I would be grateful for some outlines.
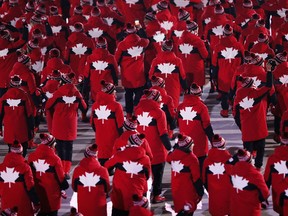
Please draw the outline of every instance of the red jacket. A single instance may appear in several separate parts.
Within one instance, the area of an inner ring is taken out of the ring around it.
[[[144,39],[135,34],[129,34],[125,39],[118,44],[115,54],[115,58],[118,63],[120,67],[122,85],[126,88],[136,88],[141,87],[145,85],[146,81],[144,70],[144,54],[145,50],[149,43],[148,39]]]
[[[161,135],[167,134],[167,126],[165,114],[161,109],[159,103],[150,99],[142,99],[136,107],[135,110],[135,114],[139,123],[137,130],[141,133],[144,133],[147,140],[150,146],[153,155],[153,159],[150,163],[153,165],[165,162],[166,158],[167,152],[160,138]]]
[[[255,44],[254,44],[252,48],[251,47],[250,52],[252,52],[258,55],[263,58],[265,65],[264,63],[264,67],[265,67],[268,60],[269,59],[274,58],[275,54],[273,49],[269,46],[269,44],[263,42],[259,42]]]
[[[95,40],[101,36],[107,38],[109,38],[111,33],[110,32],[109,26],[99,17],[95,17],[91,16],[88,20],[87,22],[84,26],[85,32],[87,32],[87,35]]]
[[[202,197],[203,194],[198,194],[200,193],[196,191],[203,191],[203,187],[202,183],[200,184],[195,184],[200,181],[200,176],[199,163],[197,158],[191,151],[187,151],[180,149],[174,149],[174,151],[167,155],[167,162],[171,164],[171,187],[174,206],[176,212],[180,212],[183,208],[185,204],[189,203],[191,206],[190,210],[194,212],[197,207],[197,203],[198,199]]]
[[[266,120],[267,106],[267,94],[271,88],[263,87],[258,89],[250,88],[239,88],[236,93],[234,101],[234,106],[233,110],[239,109],[240,111],[241,130],[242,134],[242,141],[246,142],[250,141],[254,141],[267,138],[268,132]],[[257,122],[257,128],[254,127],[255,122]]]
[[[111,194],[111,200],[115,208],[122,210],[128,211],[133,204],[132,197],[135,193],[140,196],[147,192],[147,181],[149,177],[151,170],[151,166],[149,157],[146,154],[144,149],[136,146],[128,147],[123,151],[119,151],[111,158],[104,164],[107,169],[114,167],[116,168],[113,180],[113,186]]]
[[[47,213],[59,210],[61,206],[61,190],[68,189],[68,184],[66,181],[66,187],[61,187],[66,180],[64,180],[64,173],[62,165],[60,158],[56,155],[55,150],[47,145],[41,144],[36,150],[29,155],[28,159],[28,163],[31,167],[35,181],[35,188],[40,200],[41,208],[41,213]]]
[[[53,71],[55,70],[59,70],[59,72],[63,74],[67,74],[67,73],[71,72],[71,67],[63,62],[61,58],[52,58],[48,60],[46,65],[43,70],[41,74],[41,83],[45,82],[47,80],[48,76],[52,75]]]
[[[16,139],[21,143],[27,142],[30,138],[31,139],[33,127],[33,108],[31,102],[27,93],[23,90],[19,88],[10,88],[1,98],[0,102],[1,112],[1,127],[2,125],[2,120],[5,126],[4,135],[4,142],[8,144],[12,144]]]
[[[233,202],[230,202],[230,215],[233,216],[251,215],[256,216],[261,216],[261,207],[260,203],[265,200],[269,197],[269,191],[266,185],[262,174],[251,164],[247,162],[240,161],[236,163],[236,165],[232,167],[231,174],[231,181],[232,185],[230,193],[230,200]],[[238,210],[241,209],[241,211]]]
[[[282,133],[287,133],[288,131],[288,110],[286,110],[283,114],[281,118],[280,128],[280,132],[282,136],[284,134]]]
[[[83,76],[83,68],[84,68],[87,57],[92,53],[92,51],[95,47],[94,43],[91,38],[90,38],[83,33],[81,32],[73,32],[68,38],[66,45],[65,60],[70,63],[69,64],[74,72],[75,72],[77,76]]]
[[[123,151],[126,147],[127,146],[129,137],[134,134],[138,133],[138,131],[132,131],[126,130],[128,131],[124,131],[119,138],[116,139],[114,145],[113,154],[114,154],[118,151]],[[145,149],[146,154],[149,158],[151,160],[153,159],[153,155],[151,149],[147,140],[145,139],[143,139],[143,144],[142,142],[141,147]]]
[[[183,101],[177,108],[179,129],[180,133],[184,133],[192,138],[194,142],[193,153],[198,157],[206,156],[208,152],[208,139],[204,129],[211,125],[207,106],[203,102],[200,97],[186,94]]]
[[[226,150],[219,149],[213,148],[209,150],[207,158],[205,160],[203,165],[202,180],[209,194],[209,202],[208,200],[209,208],[209,213],[214,216],[218,216],[229,215],[230,195],[230,179],[229,172],[232,167],[225,163],[231,158],[230,153]]]
[[[101,80],[105,80],[107,82],[114,83],[116,86],[118,83],[118,73],[119,75],[118,66],[114,56],[109,53],[106,49],[97,48],[93,50],[92,54],[87,57],[87,59],[84,70],[84,74],[85,78],[89,78],[90,84],[91,97],[93,101],[96,101],[96,96],[99,91],[101,91],[102,86],[100,85]]]
[[[227,36],[220,39],[218,45],[215,46],[214,49],[212,57],[212,64],[213,66],[218,68],[218,86],[219,90],[225,92],[229,93],[232,78],[237,67],[241,65],[244,50],[243,45],[238,42],[234,36]]]
[[[187,31],[184,31],[178,42],[177,47],[176,54],[182,61],[185,72],[193,74],[193,82],[197,83],[199,86],[203,86],[205,83],[205,70],[204,61],[208,56],[208,52],[203,41],[196,35]],[[193,67],[191,67],[191,62],[193,62]]]
[[[140,206],[132,206],[129,210],[129,216],[153,216],[154,214],[150,211],[147,209]]]
[[[287,194],[288,186],[288,178],[286,177],[285,179],[280,182],[276,185],[275,186],[275,190],[280,194],[279,199],[276,204],[277,205],[281,208],[281,214],[283,215],[287,215],[288,213],[288,192]],[[274,206],[274,203],[273,204]]]
[[[168,95],[170,95],[172,98],[175,106],[178,106],[179,102],[181,88],[181,84],[180,81],[186,79],[186,76],[185,71],[183,67],[182,60],[175,55],[174,52],[166,51],[161,51],[163,52],[157,54],[156,58],[152,61],[152,64],[149,73],[149,78],[151,79],[153,75],[163,78],[165,81],[165,89]]]
[[[86,110],[87,106],[80,93],[77,89],[73,84],[65,84],[59,88],[47,102],[46,105],[46,110],[53,112],[52,125],[52,132],[53,136],[57,139],[62,140],[72,141],[76,139],[77,135],[77,119],[78,107],[82,110]]]
[[[264,177],[266,183],[268,187],[272,187],[273,208],[277,213],[281,214],[281,208],[279,205],[278,201],[280,197],[280,192],[275,189],[278,184],[285,179],[287,174],[285,170],[286,170],[286,166],[288,159],[288,146],[286,145],[281,145],[277,147],[276,146],[274,153],[275,154],[270,155],[267,162],[265,170]]]
[[[8,40],[0,38],[0,66],[1,70],[0,77],[0,88],[8,88],[9,86],[10,77],[9,75],[13,67],[13,66],[17,60],[16,50],[22,47],[25,43],[25,41],[21,39],[17,41],[9,42]]]
[[[111,157],[113,152],[113,148],[115,140],[120,136],[119,131],[123,124],[124,120],[123,108],[119,102],[116,102],[115,96],[101,92],[98,92],[96,100],[94,104],[92,105],[91,124],[95,126],[95,139],[98,146],[98,158],[103,158],[107,159]],[[102,135],[107,134],[109,130],[109,134],[104,136]]]
[[[165,32],[167,39],[171,39],[172,33],[172,27],[177,25],[177,21],[178,22],[175,16],[174,16],[170,13],[169,9],[164,9],[166,10],[158,11],[156,14],[156,18],[159,22],[161,27],[165,30]]]
[[[80,163],[75,169],[73,174],[72,183],[72,188],[77,194],[78,209],[83,215],[88,216],[94,216],[97,212],[97,215],[102,216],[107,216],[106,200],[106,196],[107,196],[110,189],[109,177],[108,172],[106,168],[102,167],[96,158],[88,157],[90,158],[83,158]]]
[[[31,169],[21,154],[17,154],[11,152],[6,155],[2,164],[0,164],[0,171],[1,175],[0,182],[1,207],[1,208],[6,209],[11,208],[18,207],[18,216],[32,216],[34,215],[30,199],[27,193],[34,189],[34,182],[32,173]]]

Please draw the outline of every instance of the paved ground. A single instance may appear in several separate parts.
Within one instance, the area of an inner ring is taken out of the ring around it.
[[[204,92],[202,97],[209,109],[212,124],[214,131],[214,133],[218,133],[226,139],[229,151],[233,154],[237,148],[242,147],[241,139],[241,135],[239,130],[235,124],[233,119],[231,115],[227,118],[222,118],[219,113],[220,111],[220,103],[215,99],[217,94],[216,93],[210,94],[208,92],[208,84],[204,88]],[[82,159],[84,150],[86,146],[94,142],[94,133],[89,124],[83,123],[79,121],[78,134],[78,139],[74,142],[73,153],[73,165],[71,173],[72,173],[74,168],[79,162]],[[163,180],[163,192],[167,199],[167,204],[172,204],[172,201],[170,185],[170,167],[168,163],[165,168],[165,172]],[[273,131],[271,130],[272,126],[272,116],[268,114],[269,135],[266,141],[266,146],[265,163],[267,158],[273,151],[276,145],[272,138]],[[59,215],[68,215],[70,208],[70,204],[72,193],[71,187],[67,192],[68,196],[67,200],[63,200],[62,208],[59,211]],[[165,210],[165,205],[163,202],[162,204],[152,205],[151,208],[154,212],[154,216],[167,215],[173,215]],[[194,215],[210,215],[208,211],[208,201],[206,193],[202,200],[202,206],[199,206],[199,208]],[[3,141],[4,140],[0,139],[0,161],[1,163],[7,151],[7,147],[3,145]],[[267,210],[262,210],[262,215],[268,216],[277,215],[272,209],[271,200],[270,196],[270,205]],[[40,130],[42,133],[47,131],[46,125],[41,125]],[[119,101],[124,104],[123,98]],[[110,203],[108,199],[108,205],[111,206],[111,201]],[[36,137],[36,142],[39,141]],[[119,97],[123,96],[121,93]],[[254,124],[257,126],[257,123]]]

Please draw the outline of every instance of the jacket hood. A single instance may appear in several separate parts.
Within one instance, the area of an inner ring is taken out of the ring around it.
[[[52,58],[50,59],[49,59],[47,63],[47,67],[55,69],[60,69],[64,64],[63,60],[59,58]]]
[[[227,157],[227,158],[231,157],[230,158],[232,157],[228,151],[226,150],[219,149],[215,148],[213,148],[209,150],[208,155],[209,160],[213,161],[214,162],[218,162],[223,160],[223,158]]]
[[[101,91],[99,93],[98,91],[96,98],[96,102],[100,104],[108,104],[108,103],[116,101],[116,99],[114,95],[112,94],[108,94]]]
[[[275,153],[274,155],[278,158],[282,160],[286,160],[285,161],[287,160],[288,150],[288,146],[286,145],[281,145],[275,149]]]
[[[97,48],[93,50],[92,54],[92,58],[99,58],[103,59],[107,58],[108,54],[109,56],[109,51],[106,49],[101,48]]]
[[[11,152],[9,153],[5,156],[5,157],[3,161],[3,163],[5,166],[14,167],[22,166],[25,162],[25,158],[20,154],[14,153],[15,152]]]
[[[89,158],[84,157],[80,162],[80,166],[85,168],[85,170],[87,170],[89,172],[95,171],[94,170],[99,168],[101,166],[97,159],[92,157],[87,157]]]

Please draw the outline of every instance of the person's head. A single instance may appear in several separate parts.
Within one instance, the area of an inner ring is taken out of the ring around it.
[[[32,0],[31,0],[27,2],[25,6],[25,12],[33,12],[35,9],[34,1]]]
[[[245,63],[247,64],[248,62],[249,64],[252,59],[251,54],[248,50],[245,50],[244,53],[244,58],[243,56],[244,62]]]
[[[49,52],[48,54],[49,58],[49,59],[54,58],[59,58],[60,56],[60,50],[57,48],[52,48]]]
[[[101,36],[97,39],[96,44],[96,48],[98,48],[107,49],[107,40],[103,37]]]
[[[198,25],[196,22],[188,20],[187,22],[186,20],[186,27],[187,31],[188,31],[196,35],[198,35],[198,28],[199,30]]]
[[[27,66],[28,67],[32,66],[31,65],[31,60],[29,56],[25,54],[20,50],[17,50],[16,52],[17,56],[17,60],[18,62],[23,64]]]
[[[200,86],[196,83],[193,82],[190,87],[189,90],[189,94],[193,95],[198,96],[200,97],[202,94],[202,90]]]
[[[261,33],[258,35],[258,40],[257,38],[258,42],[263,43],[264,43],[268,44],[269,42],[269,38],[267,34]]]
[[[94,17],[99,17],[101,14],[101,10],[96,6],[92,8],[91,11],[91,16]]]
[[[252,78],[250,77],[244,77],[240,76],[238,79],[242,84],[240,85],[244,88],[251,88],[249,87],[253,88],[254,86],[254,82]]]
[[[101,83],[102,89],[101,87],[102,92],[103,92],[107,94],[114,94],[116,93],[116,89],[115,85],[111,83],[104,80],[101,80],[100,85]]]
[[[159,11],[160,11],[168,9],[169,5],[167,1],[163,0],[159,2],[158,1],[157,8]]]
[[[86,147],[84,154],[85,157],[87,158],[91,157],[96,158],[97,156],[97,145],[95,144],[91,144],[93,145],[88,145],[90,146]]]
[[[277,53],[275,57],[276,58],[274,58],[277,64],[280,64],[284,62],[287,62],[287,53],[288,52],[284,51],[280,53]]]
[[[173,47],[173,43],[172,40],[166,40],[162,42],[162,50],[165,51],[172,51]]]
[[[163,100],[162,99],[161,95],[159,91],[155,89],[146,89],[145,88],[144,93],[147,99],[149,99],[155,101],[159,103]]]
[[[10,147],[10,151],[17,154],[22,154],[23,152],[23,148],[20,142],[16,140],[15,140],[11,146]]]
[[[10,86],[16,88],[20,87],[22,83],[22,79],[18,76],[20,75],[15,75],[11,77],[10,78]]]
[[[38,38],[32,38],[32,39],[28,41],[27,46],[27,51],[28,53],[32,51],[34,49],[40,48],[39,47],[39,42]]]
[[[190,20],[190,13],[189,12],[185,10],[180,8],[178,14],[178,20],[181,21],[185,21]]]
[[[137,129],[138,123],[137,118],[138,117],[133,115],[131,118],[126,117],[126,118],[123,124],[123,129],[126,131],[136,131]]]
[[[238,161],[241,161],[251,163],[252,161],[252,156],[250,152],[244,149],[240,149],[237,151],[237,155]]]
[[[214,10],[214,14],[219,15],[224,14],[224,9],[222,5],[218,4],[216,6],[215,4]]]
[[[81,22],[77,22],[74,24],[74,28],[75,30],[73,31],[78,32],[83,32],[84,30],[84,26]]]
[[[213,148],[225,149],[226,145],[226,140],[218,134],[215,134],[212,139],[212,143],[211,144]]]
[[[42,31],[38,28],[37,28],[33,30],[32,33],[32,38],[36,38],[41,39],[43,35]]]
[[[251,0],[244,0],[242,4],[243,8],[252,9],[253,8],[253,4]]]
[[[52,148],[55,148],[56,142],[56,141],[55,137],[47,133],[40,133],[39,138],[40,136],[41,144],[46,145]]]
[[[165,88],[165,80],[163,78],[155,76],[154,74],[151,78],[151,82],[152,86],[157,86],[163,88]]]
[[[63,84],[71,84],[75,82],[76,77],[74,72],[70,72],[68,73],[62,73],[61,76],[61,80]]]
[[[227,24],[224,26],[223,34],[224,36],[228,36],[233,35],[233,29],[231,25]]]
[[[125,30],[127,34],[135,34],[137,30],[136,29],[136,28],[133,24],[129,23],[127,23],[126,26],[126,30]]]
[[[5,29],[3,30],[1,30],[0,32],[0,36],[3,40],[4,39],[8,41],[11,41],[11,35],[9,31],[10,30]]]
[[[42,20],[42,15],[40,14],[34,14],[30,19],[30,23],[33,27],[33,25],[41,24]]]
[[[82,15],[83,11],[83,7],[80,5],[79,5],[75,7],[74,10],[74,15]]]
[[[49,14],[52,16],[57,16],[58,14],[58,8],[55,6],[50,6],[49,10]]]
[[[134,146],[137,147],[142,145],[144,141],[145,135],[141,133],[142,134],[138,133],[134,133],[136,134],[133,134],[129,136],[127,146],[130,147]]]
[[[36,8],[35,12],[33,13],[41,15],[46,15],[46,8],[45,4],[38,4],[38,6]]]
[[[191,149],[192,146],[193,148],[194,143],[191,137],[180,133],[180,135],[179,133],[177,138],[178,138],[176,145],[177,143],[177,147],[187,149]]]
[[[9,0],[9,2],[8,2],[10,7],[14,7],[14,6],[18,5],[18,0]]]
[[[254,53],[250,53],[251,57],[250,65],[251,64],[259,66],[263,66],[262,65],[264,61],[262,57]]]

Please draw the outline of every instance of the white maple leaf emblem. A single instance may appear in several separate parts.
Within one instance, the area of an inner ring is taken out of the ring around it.
[[[4,60],[7,55],[9,51],[8,48],[7,48],[0,50],[0,57],[3,57]]]
[[[43,47],[39,50],[41,50],[41,54],[44,55],[45,55],[47,51],[47,47],[45,47],[47,46]]]
[[[76,96],[70,96],[72,97],[66,96],[62,96],[62,99],[65,103],[66,105],[67,103],[70,108],[70,105],[74,103],[76,100]]]
[[[204,20],[204,21],[206,25],[211,22],[211,18],[209,17],[205,19]]]
[[[139,172],[143,170],[143,165],[137,162],[130,161],[127,161],[123,162],[123,168],[127,171],[125,172],[131,174],[131,176],[129,177],[133,178],[133,175],[137,175]]]
[[[137,61],[137,57],[141,56],[141,55],[143,51],[143,47],[139,46],[134,46],[136,47],[132,46],[134,47],[129,48],[127,51],[129,55],[134,58],[135,57]]]
[[[261,84],[261,80],[257,79],[256,75],[255,77],[251,77],[252,80],[253,78],[253,85],[254,85],[258,88]]]
[[[285,178],[285,176],[288,172],[287,166],[286,165],[286,161],[280,160],[279,162],[275,163],[274,164],[274,168],[277,170],[278,174],[283,174],[283,178]]]
[[[288,34],[285,34],[285,39],[288,40]]]
[[[250,20],[251,19],[246,19],[242,22],[241,23],[241,27],[245,26]]]
[[[175,70],[176,66],[174,64],[168,63],[160,63],[162,64],[158,64],[157,66],[161,73],[166,75],[165,76],[167,79],[168,74],[173,74],[171,73]]]
[[[38,73],[43,70],[44,62],[42,61],[35,61],[31,66],[33,70],[37,72]]]
[[[108,120],[109,115],[111,114],[111,110],[109,108],[108,110],[106,105],[102,105],[101,107],[101,104],[99,108],[94,110],[94,111],[97,116],[99,120],[100,119],[102,120],[102,124],[104,124],[104,120]]]
[[[288,189],[286,190],[285,191],[285,196],[288,197]]]
[[[167,31],[168,31],[172,28],[173,24],[173,22],[169,21],[164,21],[160,23],[160,26]]]
[[[16,23],[19,19],[19,17],[15,17],[14,19],[10,21],[10,23],[14,28],[16,25]]]
[[[217,26],[212,28],[212,32],[217,36],[222,36],[223,35],[224,27],[221,25]]]
[[[179,48],[182,54],[185,54],[185,58],[187,58],[187,55],[191,53],[190,52],[193,50],[193,46],[191,44],[183,43],[185,44],[181,44],[180,43]]]
[[[47,98],[52,98],[53,95],[54,94],[47,91],[45,94]]]
[[[188,121],[193,121],[194,117],[195,118],[197,114],[197,112],[193,110],[193,107],[185,107],[184,109],[180,110],[180,115],[182,116],[183,120],[186,120],[186,124],[188,125]]]
[[[108,17],[104,18],[105,23],[106,22],[108,26],[112,26],[114,19],[111,17]]]
[[[210,171],[214,174],[212,175],[217,175],[217,176],[219,180],[219,175],[223,175],[225,171],[225,168],[223,163],[219,162],[220,163],[215,163],[211,165],[209,165],[209,167]]]
[[[50,164],[46,163],[46,161],[41,159],[38,159],[38,161],[33,162],[34,167],[35,165],[36,172],[40,172],[40,176],[43,174],[41,173],[45,173],[47,169],[48,171]]]
[[[108,62],[99,60],[97,61],[92,63],[92,64],[96,71],[97,69],[101,75],[101,71],[107,70],[106,69],[108,66]]]
[[[125,0],[128,5],[129,3],[129,7],[133,6],[132,5],[133,3],[133,5],[137,3],[139,1],[137,0]]]
[[[242,177],[237,175],[233,175],[231,176],[233,187],[234,189],[235,187],[237,194],[239,191],[239,190],[243,191],[243,188],[247,186],[248,186],[249,181]]]
[[[261,57],[262,58],[264,59],[262,60],[266,60],[268,56],[268,54],[266,53],[254,53],[257,55]]]
[[[182,35],[184,31],[182,30],[183,31],[174,30],[174,33],[176,37],[180,38]]]
[[[231,59],[235,59],[236,55],[238,54],[238,50],[230,47],[226,47],[225,50],[223,50],[222,49],[221,54],[224,58],[229,60],[229,63],[231,63]]]
[[[145,127],[148,127],[150,122],[152,121],[152,117],[150,115],[149,117],[149,112],[143,112],[142,115],[138,115],[137,118],[138,122],[139,120],[139,125],[143,126],[143,130],[145,131]]]
[[[72,25],[70,25],[69,28],[71,31],[71,32],[75,32],[75,27]]]
[[[282,18],[284,18],[286,16],[285,13],[287,10],[284,8],[279,9],[277,10],[277,14]]]
[[[93,172],[91,173],[85,172],[85,175],[83,175],[79,176],[79,179],[81,183],[82,183],[84,187],[88,187],[88,191],[91,192],[91,187],[96,187],[96,185],[100,180],[100,176],[93,173]]]
[[[191,0],[174,0],[175,5],[180,8],[184,8],[189,5],[190,1]]]
[[[287,86],[288,82],[288,75],[284,74],[285,75],[282,75],[279,79],[280,82],[285,85],[285,88]]]
[[[103,30],[102,30],[98,28],[94,28],[90,30],[89,29],[88,34],[93,38],[99,38],[102,34],[103,36]]]
[[[53,34],[57,34],[56,35],[60,33],[60,31],[62,28],[62,26],[51,26],[51,27]]]
[[[6,101],[10,108],[11,107],[12,107],[14,111],[15,107],[19,107],[17,106],[21,103],[21,99],[7,99]]]
[[[84,47],[82,43],[78,43],[78,44],[75,45],[77,46],[72,47],[73,52],[77,55],[79,55],[80,58],[82,54],[83,56],[87,50],[87,48],[85,45]]]
[[[246,97],[243,99],[242,100],[239,104],[244,110],[248,109],[250,112],[250,108],[254,107],[253,106],[254,100],[253,98],[248,99],[250,98]]]
[[[184,168],[184,164],[182,164],[180,160],[178,161],[171,161],[171,166],[173,173],[174,171],[174,176],[176,176],[176,174],[182,172],[180,171]]]
[[[153,36],[153,38],[157,43],[162,42],[163,42],[165,38],[165,34],[160,31],[157,31]]]
[[[0,172],[0,175],[1,177],[4,181],[4,183],[9,183],[9,188],[11,188],[11,183],[15,183],[16,179],[19,177],[19,173],[18,171],[14,171],[14,168],[12,168],[6,167],[6,171],[4,171]]]

